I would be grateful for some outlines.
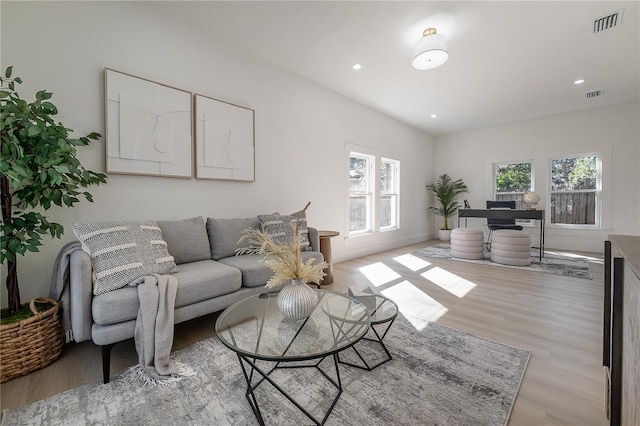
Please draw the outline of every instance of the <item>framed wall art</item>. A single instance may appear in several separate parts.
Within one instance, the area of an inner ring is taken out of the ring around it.
[[[196,179],[214,179],[255,182],[255,153],[254,110],[197,94],[194,96],[195,122]]]
[[[106,68],[105,73],[106,155],[106,173],[116,173],[190,178],[193,174],[192,169],[193,161],[192,96],[189,92]]]

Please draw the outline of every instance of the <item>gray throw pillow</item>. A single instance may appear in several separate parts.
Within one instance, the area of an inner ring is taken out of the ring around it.
[[[195,217],[189,219],[170,221],[158,221],[158,224],[162,231],[163,238],[167,243],[168,251],[175,259],[175,263],[180,264],[211,259],[211,251],[205,222],[203,217]]]
[[[82,249],[90,255],[93,265],[93,291],[95,295],[101,294],[124,287],[144,276],[155,274],[168,274],[178,271],[174,259],[167,251],[167,244],[162,238],[161,230],[156,221],[126,221],[122,222],[104,222],[84,224],[75,221],[72,225],[75,234],[82,244]]]
[[[212,259],[216,260],[237,255],[235,249],[248,247],[248,242],[244,241],[240,244],[237,244],[242,235],[242,231],[247,228],[252,228],[259,229],[260,223],[256,217],[244,218],[222,219],[208,218],[206,227],[208,232],[210,242],[211,254]]]

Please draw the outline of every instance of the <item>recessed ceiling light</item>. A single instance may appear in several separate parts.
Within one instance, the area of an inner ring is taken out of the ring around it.
[[[430,116],[431,118],[435,118],[438,116],[435,114],[431,114]]]
[[[578,85],[583,83],[586,81],[583,79],[579,79],[573,82],[575,83],[573,84]]]
[[[362,68],[362,64],[358,63],[354,63],[356,64],[353,64],[352,68],[355,70],[360,70]]]

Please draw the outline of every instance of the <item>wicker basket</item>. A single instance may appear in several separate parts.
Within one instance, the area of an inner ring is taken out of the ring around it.
[[[30,301],[30,308],[35,316],[10,324],[0,325],[0,384],[44,367],[59,358],[64,342],[60,314],[62,305],[55,300],[45,297],[40,297]],[[38,312],[35,305],[36,302],[52,304],[52,307],[42,312]]]

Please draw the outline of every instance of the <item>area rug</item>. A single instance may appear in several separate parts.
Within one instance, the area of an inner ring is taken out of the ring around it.
[[[545,253],[541,262],[539,259],[539,250],[531,250],[531,265],[527,266],[515,266],[499,264],[490,260],[490,252],[485,251],[483,260],[472,260],[456,258],[451,256],[450,248],[450,244],[437,244],[414,252],[413,254],[423,257],[428,257],[455,260],[475,263],[501,267],[515,268],[542,272],[587,279],[592,279],[589,263],[587,258],[565,256],[557,254]]]
[[[339,368],[344,390],[327,421],[326,425],[387,425],[392,424],[415,425],[506,425],[528,363],[530,352],[512,347],[434,323],[418,332],[400,315],[384,340],[394,358],[371,372],[347,366]],[[245,382],[236,356],[215,336],[174,353],[174,358],[195,368],[198,376],[186,378],[176,384],[160,386],[143,386],[126,372],[116,376],[106,386],[96,381],[21,408],[3,410],[2,425],[164,425],[171,424],[194,425],[256,425],[257,421],[245,397]],[[261,405],[267,425],[289,425],[310,424],[309,420],[303,416],[264,382],[258,389],[263,389]],[[317,389],[317,383],[308,377],[315,369],[283,370],[299,386],[291,392],[312,408],[334,398],[335,394]]]

